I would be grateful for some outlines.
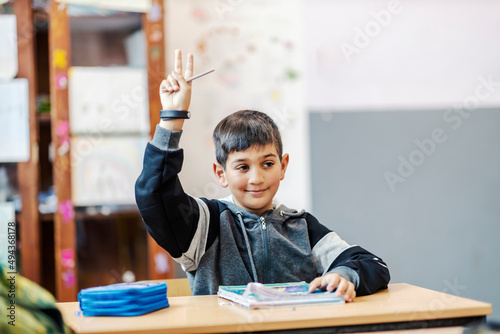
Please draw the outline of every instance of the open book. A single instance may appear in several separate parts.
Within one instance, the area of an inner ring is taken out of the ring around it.
[[[312,293],[308,292],[309,283],[303,282],[296,282],[288,283],[268,284],[252,283],[240,286],[219,286],[218,296],[229,300],[251,309],[258,308],[266,308],[280,306],[295,306],[305,304],[332,303],[344,303],[343,297],[336,297],[334,293],[318,290]]]

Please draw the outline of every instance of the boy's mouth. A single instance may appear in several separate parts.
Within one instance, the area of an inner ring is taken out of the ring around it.
[[[254,190],[247,190],[245,191],[253,195],[259,195],[264,193],[268,188],[264,189]]]

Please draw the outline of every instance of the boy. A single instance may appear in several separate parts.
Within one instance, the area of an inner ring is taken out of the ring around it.
[[[192,82],[188,83],[184,79],[193,76],[193,56],[189,53],[186,74],[182,76],[182,59],[180,50],[175,51],[175,69],[159,87],[163,110],[174,110],[172,119],[159,121],[153,140],[146,147],[143,170],[136,183],[136,200],[148,232],[186,271],[193,294],[216,294],[219,285],[244,285],[252,281],[264,283],[277,283],[299,281],[310,282],[310,292],[318,288],[329,291],[336,290],[336,295],[351,303],[356,295],[370,294],[387,287],[390,276],[386,265],[382,260],[358,246],[350,246],[335,233],[319,223],[311,214],[290,209],[273,201],[280,182],[284,178],[289,159],[288,154],[283,154],[280,134],[276,125],[266,114],[255,111],[243,110],[228,116],[219,123],[214,131],[217,162],[213,166],[215,176],[222,187],[229,187],[232,195],[222,200],[210,200],[203,198],[194,198],[184,193],[177,175],[182,168],[183,152],[178,146],[184,119],[188,116],[175,116],[189,109]]]

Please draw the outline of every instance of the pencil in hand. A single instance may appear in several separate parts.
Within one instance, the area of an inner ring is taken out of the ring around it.
[[[208,74],[214,71],[214,68],[211,69],[206,71],[191,77],[187,79],[186,78],[186,82],[188,82],[188,83],[193,80]]]
[[[196,79],[208,74],[212,72],[214,72],[214,68],[211,69],[206,71],[198,74],[187,79],[186,80],[187,84],[188,83]],[[161,93],[169,92],[167,90],[163,89],[162,88]]]

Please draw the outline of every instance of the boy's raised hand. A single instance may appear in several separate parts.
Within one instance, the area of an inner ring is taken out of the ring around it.
[[[317,289],[325,290],[330,292],[337,288],[335,293],[337,297],[341,297],[343,294],[343,299],[347,302],[352,302],[356,295],[355,287],[353,283],[344,278],[338,274],[334,273],[330,273],[323,276],[315,278],[309,285],[309,292],[313,292]]]
[[[193,74],[193,55],[188,53],[186,69],[183,77],[182,72],[182,55],[181,50],[177,49],[175,53],[174,71],[168,75],[167,79],[163,80],[159,90],[161,102],[163,110],[189,110],[191,95],[191,88],[192,82],[188,83],[186,82],[186,78],[190,78]],[[174,130],[180,130],[184,120],[171,120],[167,121],[161,121],[160,126]]]

